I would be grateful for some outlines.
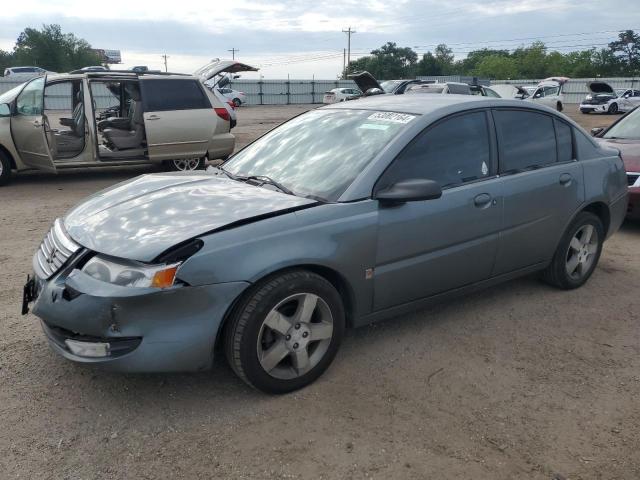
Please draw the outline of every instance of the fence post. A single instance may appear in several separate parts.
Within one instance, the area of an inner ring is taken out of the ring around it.
[[[315,82],[313,79],[311,82],[311,90],[312,102],[310,103],[314,104],[316,103],[315,98]]]
[[[287,99],[287,105],[291,104],[290,103],[290,82],[288,79],[286,82],[286,87],[287,87],[286,91]]]
[[[263,81],[261,80],[260,79],[258,83],[259,87],[259,93],[258,93],[260,101],[259,104],[261,105],[265,104],[263,102]]]

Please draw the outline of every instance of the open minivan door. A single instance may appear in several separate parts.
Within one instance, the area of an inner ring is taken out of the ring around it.
[[[207,82],[213,86],[216,86],[216,82],[220,80],[215,78],[226,73],[232,74],[241,72],[252,71],[258,71],[258,68],[233,60],[223,60],[216,58],[209,63],[201,67],[194,72],[194,75],[200,78],[203,83]]]
[[[36,169],[55,172],[56,169],[47,139],[48,121],[44,113],[44,90],[46,83],[46,75],[29,82],[16,98],[13,114],[11,118],[11,130],[13,141],[24,164]]]

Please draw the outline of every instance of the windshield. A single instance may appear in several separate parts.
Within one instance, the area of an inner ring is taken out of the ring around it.
[[[9,90],[1,95],[0,96],[0,104],[7,103],[11,102],[19,93],[23,87],[24,87],[26,82],[25,82]]]
[[[612,126],[602,137],[610,139],[633,139],[635,140],[640,139],[640,109],[636,109],[626,116],[622,118],[619,122]]]
[[[239,176],[267,176],[298,195],[309,196],[335,202],[356,177],[407,123],[414,119],[415,115],[386,112],[338,109],[327,109],[308,112],[293,119],[271,131],[235,155],[222,166],[224,170]]]
[[[392,93],[396,87],[402,83],[402,81],[398,80],[388,80],[390,81],[385,81],[380,84],[383,90],[387,93]]]

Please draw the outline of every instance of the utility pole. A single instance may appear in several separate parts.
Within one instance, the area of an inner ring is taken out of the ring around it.
[[[168,55],[164,54],[160,57],[162,57],[164,61],[165,71],[166,72],[168,72],[167,61],[167,60],[169,57]]]
[[[232,53],[232,59],[235,60],[235,53],[240,51],[238,50],[240,49],[231,48],[233,49],[226,50]]]
[[[342,79],[346,79],[346,49],[347,48],[343,49],[343,64],[342,75]]]
[[[345,71],[345,76],[347,75],[349,68],[350,59],[351,43],[351,35],[357,33],[354,29],[353,31],[350,26],[347,30],[342,30],[342,32],[347,34],[348,39],[347,52],[347,59]]]

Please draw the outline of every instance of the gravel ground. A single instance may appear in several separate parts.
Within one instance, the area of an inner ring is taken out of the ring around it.
[[[30,269],[31,256],[53,219],[91,192],[152,169],[138,167],[125,169],[81,170],[54,175],[35,173],[18,176],[13,184],[0,190],[0,261],[5,275],[0,281],[0,479],[258,478],[573,479],[640,479],[640,259],[637,254],[640,224],[628,224],[606,244],[599,267],[586,287],[570,292],[557,291],[528,277],[438,307],[349,332],[333,365],[317,383],[297,393],[273,398],[247,388],[221,360],[212,373],[157,375],[110,374],[69,363],[50,351],[34,315],[19,316],[21,288]],[[310,106],[242,107],[236,132],[240,144]],[[588,127],[605,124],[613,118],[573,115]]]

